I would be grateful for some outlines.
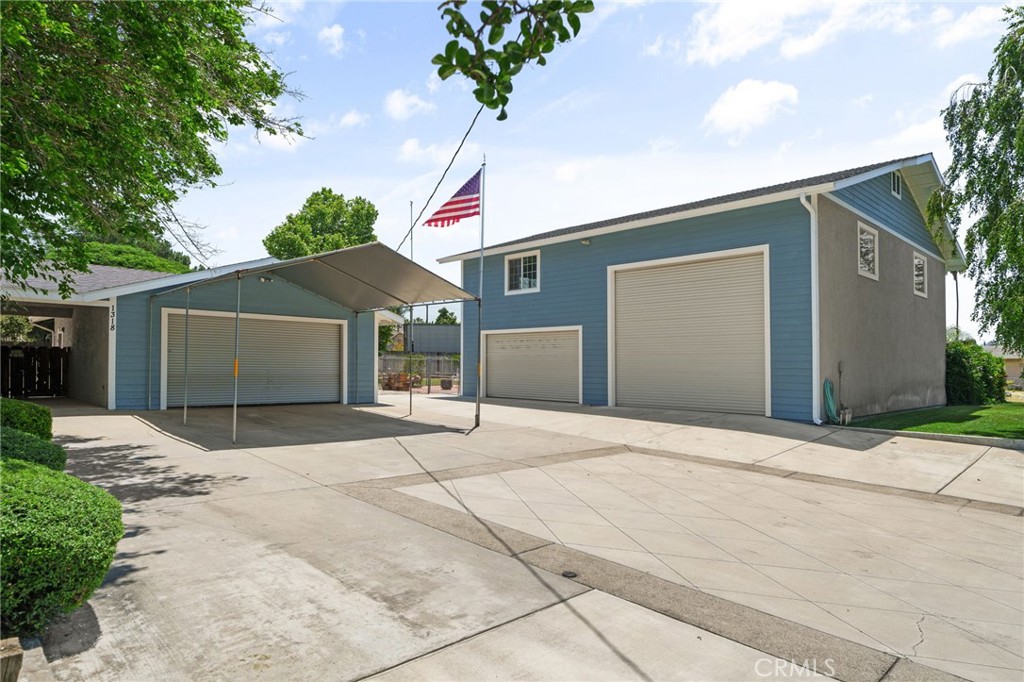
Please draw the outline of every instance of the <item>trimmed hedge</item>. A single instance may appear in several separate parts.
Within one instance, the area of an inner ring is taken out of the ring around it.
[[[44,631],[56,617],[82,605],[101,583],[114,558],[117,544],[124,532],[119,501],[103,490],[71,476],[39,465],[12,459],[0,460],[0,600],[4,606],[0,614],[0,629],[3,637],[36,635]]]
[[[0,425],[7,426],[39,437],[48,441],[52,439],[52,413],[47,407],[30,402],[3,397],[0,401]]]
[[[946,397],[948,405],[982,405],[1006,401],[1006,376],[1003,360],[987,352],[973,341],[954,341],[946,345]]]
[[[63,447],[51,441],[45,440],[31,434],[13,428],[0,425],[0,458],[12,458],[40,464],[56,471],[63,471],[66,465],[67,453]]]

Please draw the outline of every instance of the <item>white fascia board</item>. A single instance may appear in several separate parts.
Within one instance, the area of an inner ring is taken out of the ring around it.
[[[931,153],[897,162],[835,182],[834,189],[838,190],[908,167],[930,163],[934,164],[934,159]]]
[[[67,298],[62,298],[57,292],[42,293],[32,292],[12,287],[1,287],[0,292],[5,300],[16,302],[47,302],[74,303],[83,301],[81,294],[73,294]]]
[[[575,241],[612,233],[686,219],[779,202],[791,199],[798,199],[803,194],[823,193],[835,189],[835,183],[825,183],[731,202],[681,211],[674,213],[630,221],[609,226],[580,231],[552,237],[485,249],[484,256],[526,251],[550,244]],[[443,264],[479,258],[479,251],[472,251],[441,258],[436,261]]]
[[[93,291],[81,295],[83,301],[90,301],[128,295],[152,290],[185,285],[216,278],[232,272],[271,265],[277,263],[277,259],[268,258],[217,267],[211,269],[158,278],[137,283]]]
[[[406,322],[405,318],[392,312],[392,311],[384,309],[385,310],[378,310],[374,312],[377,325],[394,326],[398,326],[402,325]]]

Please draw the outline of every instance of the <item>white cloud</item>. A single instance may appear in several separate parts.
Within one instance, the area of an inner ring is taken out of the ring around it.
[[[398,161],[409,163],[429,163],[437,165],[448,163],[458,146],[458,142],[432,143],[426,146],[422,145],[417,138],[409,138],[400,146]],[[461,159],[480,154],[481,149],[479,145],[474,143],[466,143],[458,154]]]
[[[778,40],[784,31],[787,20],[814,10],[814,3],[807,0],[784,0],[777,2],[761,2],[753,3],[731,0],[702,9],[695,14],[692,26],[693,34],[687,48],[687,62],[692,63],[701,63],[713,66],[725,61],[737,59],[752,51]]]
[[[332,114],[327,120],[315,119],[303,124],[304,132],[308,135],[314,138],[348,128],[365,125],[369,120],[369,115],[354,109],[353,109],[342,115]]]
[[[287,31],[272,31],[263,35],[263,40],[268,44],[279,47],[288,44],[291,40],[291,33]]]
[[[850,100],[850,105],[856,108],[862,109],[867,107],[874,99],[874,94],[868,93]]]
[[[330,54],[337,55],[341,53],[345,46],[343,35],[345,29],[339,24],[335,24],[321,28],[317,35],[318,41],[325,46]]]
[[[656,57],[666,55],[675,55],[679,53],[681,48],[681,41],[677,38],[667,38],[660,33],[652,43],[645,45],[641,53],[644,56],[649,56]]]
[[[970,11],[962,13],[957,18],[953,19],[939,31],[935,41],[936,45],[942,48],[948,47],[969,40],[999,35],[1006,26],[1002,21],[1004,14],[1001,5],[981,5]]]
[[[436,108],[434,104],[425,101],[418,96],[401,89],[397,89],[387,94],[384,103],[384,108],[389,117],[396,120],[406,120],[413,116],[431,111]]]
[[[432,71],[428,76],[425,84],[429,93],[434,94],[439,90],[443,82],[436,72]]]
[[[845,32],[869,30],[905,33],[919,26],[921,22],[915,15],[916,7],[902,3],[875,3],[864,0],[851,0],[839,3],[822,3],[811,0],[782,0],[778,2],[751,3],[735,0],[727,0],[696,12],[691,28],[691,38],[687,46],[687,62],[713,66],[723,62],[738,59],[759,48],[778,43],[780,56],[789,60],[814,53],[835,40]]]
[[[712,132],[728,136],[729,144],[735,146],[747,135],[755,129],[764,125],[781,112],[793,112],[792,108],[798,103],[798,91],[795,86],[775,81],[768,82],[751,79],[747,79],[725,91],[715,102],[704,117],[703,125]]]
[[[354,109],[348,112],[341,117],[338,124],[341,128],[345,128],[365,125],[369,119],[369,115]]]

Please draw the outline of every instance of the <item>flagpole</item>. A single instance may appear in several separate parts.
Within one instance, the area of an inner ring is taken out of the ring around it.
[[[482,307],[484,260],[485,195],[486,156],[484,153],[481,169],[480,204],[480,245],[479,268],[479,282],[477,300],[478,305],[477,362],[477,376],[475,414],[475,428],[480,427],[480,408],[482,388]]]
[[[413,306],[409,305],[409,337],[406,341],[406,356],[409,360],[409,416],[413,417]],[[416,262],[413,256],[413,233],[416,226],[415,218],[413,216],[413,203],[410,199],[409,206],[409,259]]]

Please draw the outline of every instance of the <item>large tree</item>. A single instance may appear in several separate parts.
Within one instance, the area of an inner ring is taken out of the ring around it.
[[[286,92],[283,76],[244,33],[255,9],[248,0],[207,0],[200,2],[150,2],[138,0],[84,0],[53,2],[22,0],[0,3],[0,130],[0,182],[0,258],[5,281],[20,285],[30,276],[49,276],[66,296],[70,291],[70,273],[87,267],[83,235],[119,234],[119,242],[169,230],[187,244],[196,234],[174,214],[173,204],[191,187],[212,184],[220,169],[210,144],[226,139],[229,126],[247,125],[264,134],[301,133],[297,123],[270,114],[277,99]]]
[[[976,282],[976,298],[973,318],[979,322],[983,333],[993,329],[997,343],[1008,349],[1024,352],[1024,7],[1005,9],[1007,30],[995,49],[995,58],[984,82],[966,85],[955,93],[943,116],[953,160],[947,172],[948,186],[933,196],[928,207],[933,220],[944,218],[956,228],[965,212],[973,222],[965,231],[965,252],[969,274]]]
[[[361,197],[349,199],[325,187],[310,195],[298,213],[288,215],[283,223],[274,228],[263,241],[268,254],[280,259],[288,259],[325,252],[378,240],[372,228],[379,213],[371,202]]]

